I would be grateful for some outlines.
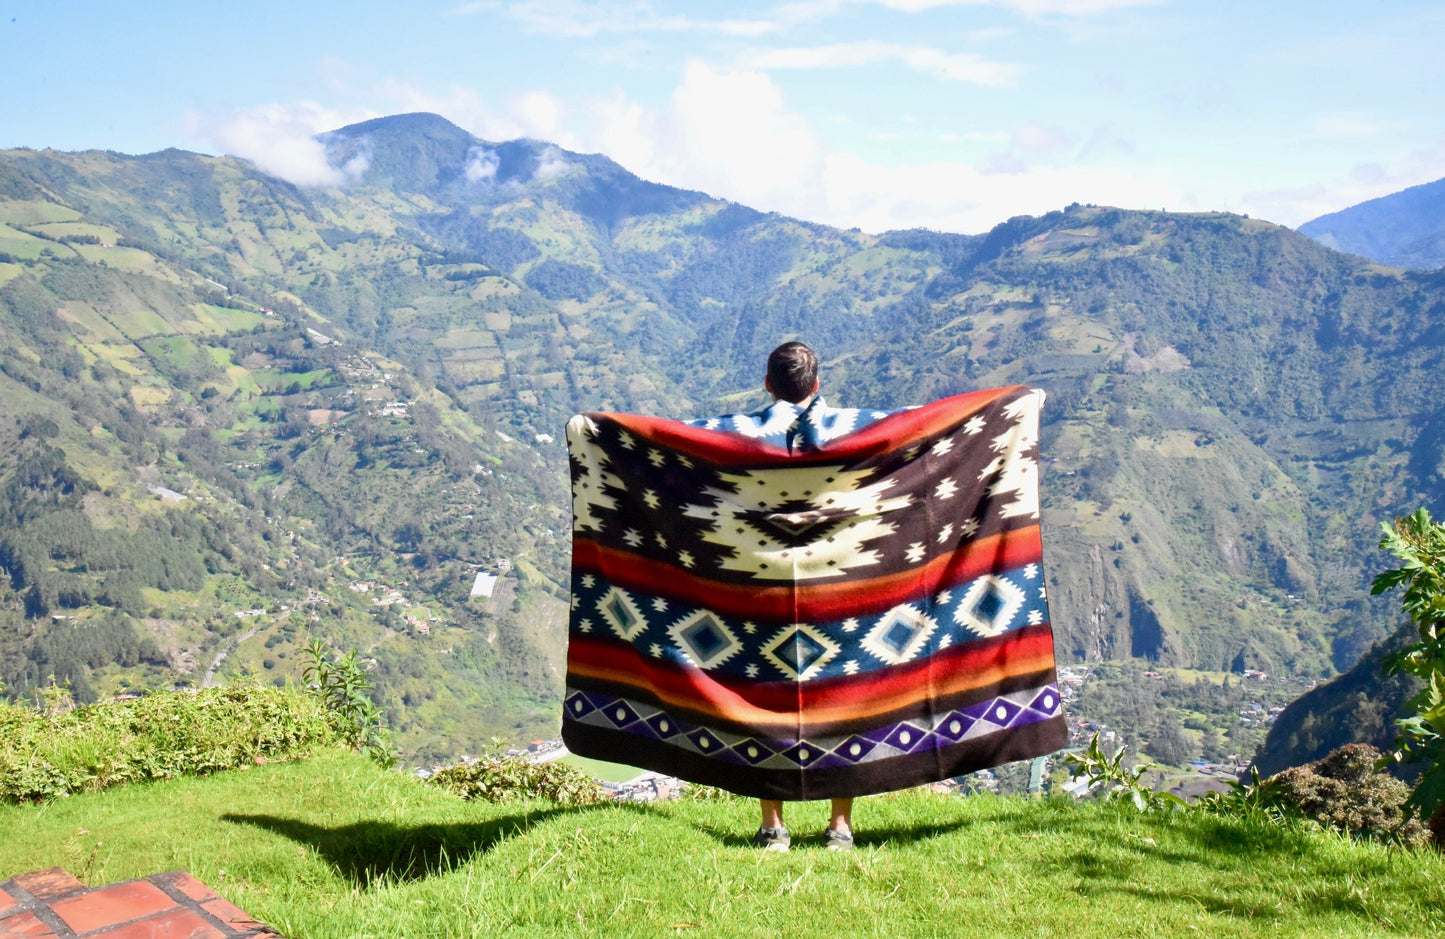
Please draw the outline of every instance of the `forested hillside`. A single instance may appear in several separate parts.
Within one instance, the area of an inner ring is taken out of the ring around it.
[[[825,392],[834,403],[894,407],[977,387],[1024,382],[1046,389],[1045,547],[1056,633],[1064,660],[1135,659],[1152,665],[1321,676],[1347,668],[1394,624],[1389,604],[1367,599],[1378,520],[1441,498],[1445,407],[1434,388],[1445,354],[1445,278],[1374,266],[1276,226],[1235,216],[1149,213],[1076,205],[1040,218],[1015,218],[981,238],[920,231],[871,235],[801,222],[636,179],[611,161],[529,140],[489,145],[432,115],[404,115],[342,129],[324,138],[334,162],[359,171],[347,189],[299,189],[237,160],[170,151],[145,156],[8,150],[0,158],[0,565],[0,672],[19,694],[55,673],[85,695],[248,672],[276,681],[297,673],[297,649],[313,634],[365,652],[408,752],[431,758],[474,750],[490,735],[550,735],[555,725],[567,595],[568,487],[559,427],[574,411],[612,409],[690,417],[760,404],[761,357],[782,338],[803,337],[823,353]],[[493,596],[469,596],[477,572],[499,575]]]

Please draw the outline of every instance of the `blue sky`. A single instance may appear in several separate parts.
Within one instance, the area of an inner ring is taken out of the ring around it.
[[[1016,214],[1039,214],[1077,201],[1130,207],[1242,212],[1288,225],[1445,175],[1445,111],[1440,105],[1445,3],[1387,0],[1374,4],[1328,0],[806,0],[706,2],[527,0],[233,4],[0,0],[0,48],[9,81],[0,102],[0,147],[102,148],[137,154],[167,147],[237,154],[302,184],[344,184],[344,172],[325,166],[311,134],[383,114],[433,110],[488,141],[534,136],[577,151],[604,153],[641,176],[803,218],[872,231],[917,226],[974,234]]]

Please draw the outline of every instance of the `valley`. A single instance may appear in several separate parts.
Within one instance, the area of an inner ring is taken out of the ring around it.
[[[1445,280],[1337,253],[1286,229],[1239,216],[1132,211],[1080,205],[1009,221],[983,236],[837,230],[642,181],[602,156],[569,153],[536,141],[482,142],[434,115],[402,115],[341,129],[325,138],[337,162],[367,151],[368,171],[349,189],[299,189],[238,160],[171,151],[140,156],[20,150],[0,153],[0,670],[8,695],[25,698],[54,676],[82,699],[214,681],[297,679],[299,651],[313,637],[363,654],[408,759],[422,763],[478,752],[493,735],[520,742],[555,735],[564,649],[570,512],[562,423],[576,411],[613,410],[691,418],[760,404],[761,357],[782,338],[803,337],[823,353],[825,392],[834,403],[892,408],[981,387],[1026,383],[1049,392],[1043,431],[1045,564],[1060,662],[1115,670],[1093,715],[1131,728],[1130,743],[1171,764],[1249,748],[1232,699],[1189,692],[1198,681],[1266,674],[1299,689],[1349,668],[1397,624],[1391,602],[1368,596],[1379,522],[1442,498],[1445,412],[1433,379],[1445,363]],[[496,160],[495,177],[469,179],[470,160]],[[479,573],[497,576],[491,595],[471,595]]]

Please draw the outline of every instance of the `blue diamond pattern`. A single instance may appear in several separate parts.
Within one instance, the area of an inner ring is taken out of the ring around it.
[[[683,637],[695,652],[698,658],[706,660],[712,657],[715,653],[726,645],[726,637],[721,633],[710,619],[703,619],[682,631]]]
[[[990,585],[974,605],[973,610],[974,615],[986,621],[993,621],[1003,609],[1005,605],[1005,601],[994,588]]]
[[[801,631],[795,631],[792,637],[780,644],[774,654],[789,664],[797,674],[802,674],[821,657],[829,651],[809,635]]]

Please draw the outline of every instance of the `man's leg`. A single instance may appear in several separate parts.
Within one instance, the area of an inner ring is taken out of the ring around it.
[[[851,818],[852,798],[834,798],[831,803],[830,822],[829,828],[825,835],[825,846],[830,850],[848,851],[854,847],[851,826]]]
[[[831,818],[829,827],[833,830],[843,833],[851,833],[851,813],[853,798],[834,798],[831,803]]]
[[[760,799],[761,826],[753,840],[756,845],[770,851],[785,851],[789,849],[790,839],[782,818],[782,802],[778,800]]]

